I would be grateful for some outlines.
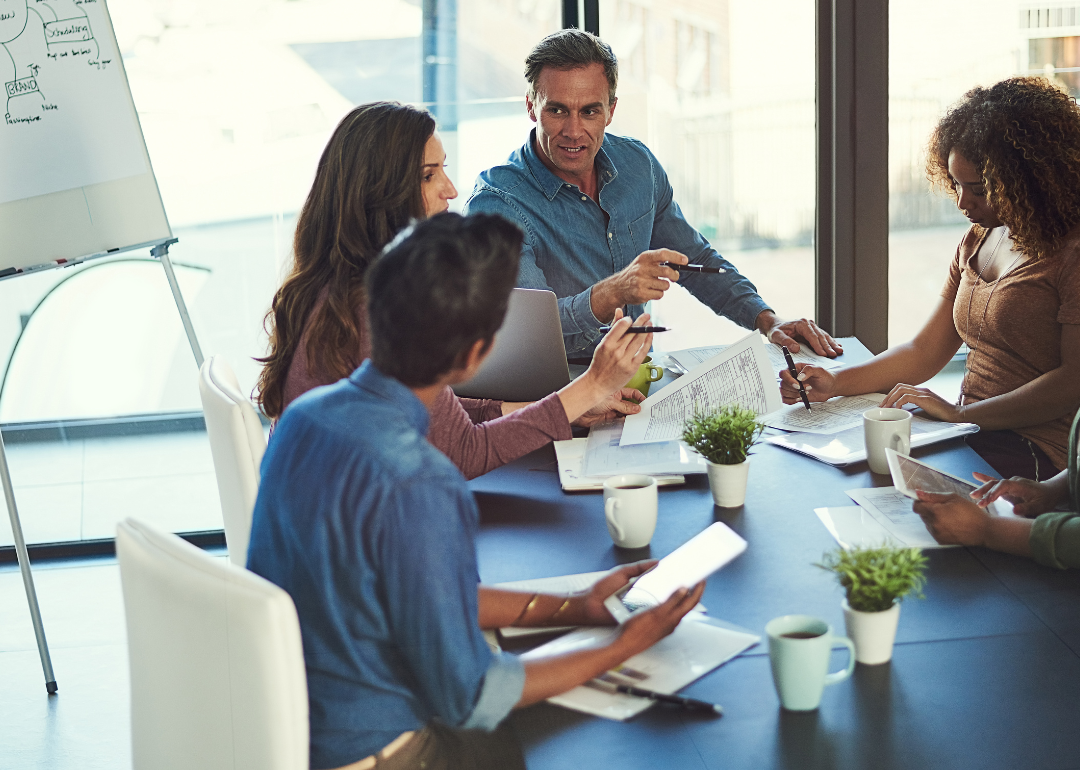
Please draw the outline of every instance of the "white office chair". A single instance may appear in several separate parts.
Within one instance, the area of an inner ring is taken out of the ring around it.
[[[200,392],[216,475],[229,555],[234,564],[245,566],[253,512],[259,484],[259,468],[266,446],[262,425],[249,399],[241,393],[236,377],[225,359],[220,356],[211,356],[202,365],[199,376]]]
[[[176,537],[129,518],[118,525],[116,543],[127,621],[130,669],[133,770],[307,770],[309,753],[308,704],[300,628],[293,601],[285,591],[253,573],[210,555]]]

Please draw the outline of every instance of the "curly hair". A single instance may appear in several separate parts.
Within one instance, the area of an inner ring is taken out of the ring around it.
[[[929,138],[927,175],[933,187],[947,191],[956,201],[958,197],[948,170],[948,156],[953,149],[973,164],[982,177],[988,204],[1000,220],[1007,226],[1019,251],[1034,259],[1054,254],[1067,233],[1080,223],[1080,110],[1075,100],[1043,77],[1014,77],[987,88],[975,87],[947,111]]]
[[[285,386],[289,369],[306,324],[310,324],[310,335],[305,350],[312,370],[328,373],[332,381],[348,376],[359,363],[362,333],[355,311],[365,302],[364,273],[385,245],[411,221],[424,215],[421,180],[425,144],[437,128],[434,119],[427,111],[394,102],[377,102],[359,106],[344,117],[332,135],[320,159],[310,191],[299,216],[293,243],[294,261],[291,271],[276,293],[264,321],[270,340],[268,356],[255,359],[264,365],[256,387],[256,400],[270,419],[279,418],[285,406]],[[325,288],[328,297],[317,314],[311,314]]]

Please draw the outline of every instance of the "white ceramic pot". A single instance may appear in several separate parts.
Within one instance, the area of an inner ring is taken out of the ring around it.
[[[743,462],[735,465],[716,464],[707,461],[707,471],[710,487],[715,505],[723,507],[736,507],[744,505],[749,467],[749,459]]]
[[[900,611],[900,602],[894,603],[889,610],[877,612],[864,612],[851,609],[846,599],[842,603],[847,635],[855,644],[855,657],[857,662],[866,665],[875,665],[885,663],[891,660]]]

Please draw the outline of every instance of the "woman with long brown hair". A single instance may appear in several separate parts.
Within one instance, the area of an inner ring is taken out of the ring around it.
[[[294,241],[294,266],[275,296],[266,320],[271,345],[257,384],[257,398],[267,416],[276,421],[290,402],[308,390],[349,376],[371,352],[366,330],[364,280],[366,269],[389,241],[411,221],[444,212],[457,193],[444,170],[445,156],[432,116],[424,110],[396,103],[382,102],[358,106],[339,123],[322,154],[311,190],[299,215]],[[588,425],[618,414],[634,413],[640,408],[627,398],[644,398],[636,391],[619,388],[631,378],[651,346],[652,334],[624,335],[630,319],[620,320],[598,348],[588,372],[560,391],[531,404],[457,398],[448,387],[432,409],[429,439],[471,479],[553,440],[571,438],[570,423]],[[648,315],[636,322],[648,323]]]
[[[799,376],[815,401],[838,395],[889,392],[881,406],[915,405],[937,420],[977,423],[982,430],[966,440],[999,474],[1046,480],[1065,468],[1070,424],[1080,402],[1080,111],[1075,100],[1043,78],[1019,77],[970,91],[941,120],[929,140],[928,175],[932,183],[947,190],[972,225],[957,248],[939,304],[915,340],[889,349],[865,364],[832,373],[816,367],[803,367]],[[963,344],[969,348],[960,397],[955,405],[919,385],[940,371]],[[800,398],[792,376],[784,372],[781,385],[785,401],[793,403]]]

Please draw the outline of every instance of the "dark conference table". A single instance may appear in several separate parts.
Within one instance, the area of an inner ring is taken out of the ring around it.
[[[712,523],[721,520],[749,542],[747,551],[709,579],[703,601],[710,615],[762,635],[762,642],[679,692],[723,705],[725,717],[710,719],[656,706],[630,721],[618,723],[543,704],[515,712],[512,719],[532,769],[793,768],[1080,768],[1080,575],[1046,568],[1026,559],[975,548],[928,550],[926,600],[908,599],[903,603],[893,661],[880,666],[857,666],[852,678],[827,688],[818,712],[783,712],[773,686],[763,628],[768,620],[787,613],[821,616],[843,636],[842,591],[832,576],[811,565],[836,544],[812,510],[817,507],[854,505],[844,490],[892,484],[888,477],[871,474],[865,462],[841,470],[776,446],[761,444],[753,452],[745,506],[732,509],[714,507],[705,476],[690,476],[685,486],[660,488],[658,525],[650,547],[634,550],[616,549],[606,531],[601,493],[562,493],[551,447],[545,447],[470,483],[482,513],[478,545],[481,579],[488,583],[599,570],[640,559],[663,557]],[[943,470],[968,479],[972,470],[992,471],[960,438],[912,452]],[[870,354],[855,340],[845,340],[845,359],[861,360]],[[834,650],[831,671],[845,665],[847,652]]]

